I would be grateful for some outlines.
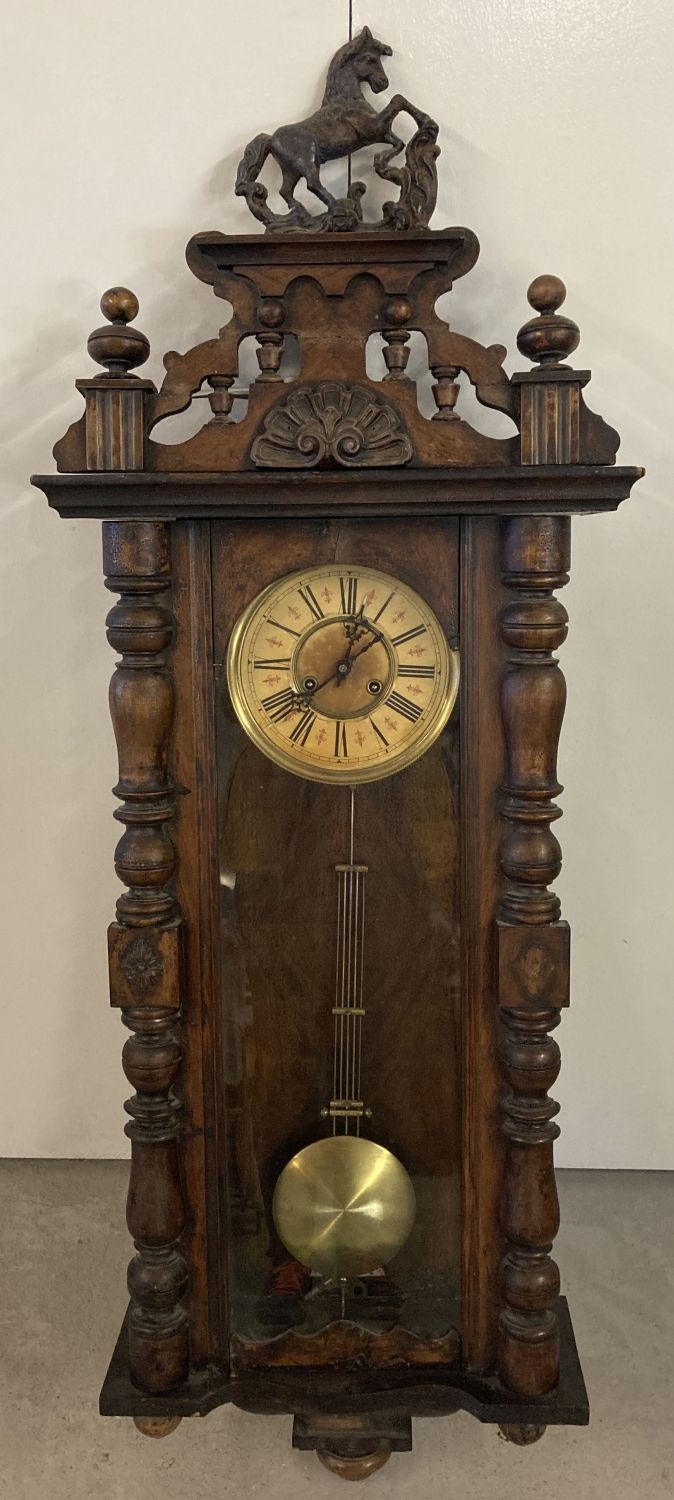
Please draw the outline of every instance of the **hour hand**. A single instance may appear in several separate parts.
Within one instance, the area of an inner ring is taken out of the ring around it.
[[[351,620],[345,623],[345,633],[350,643],[349,651],[361,633],[373,629],[366,620],[364,614],[365,606],[363,602],[358,612]]]

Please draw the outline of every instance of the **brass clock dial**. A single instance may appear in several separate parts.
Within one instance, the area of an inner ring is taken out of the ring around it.
[[[387,776],[408,766],[432,744],[446,723],[458,694],[459,655],[449,648],[437,619],[427,603],[404,582],[372,569],[331,563],[287,575],[265,589],[245,610],[232,632],[227,661],[228,685],[235,710],[250,739],[271,759],[294,774],[319,782],[357,784]]]

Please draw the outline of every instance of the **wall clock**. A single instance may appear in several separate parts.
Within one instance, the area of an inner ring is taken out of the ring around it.
[[[35,478],[59,514],[102,519],[106,585],[116,596],[106,627],[118,657],[109,698],[119,757],[116,870],[123,887],[109,932],[110,995],[128,1030],[122,1061],[130,1083],[129,1306],[101,1394],[102,1414],[125,1415],[153,1437],[224,1403],[293,1417],[293,1442],[347,1478],[365,1477],[412,1443],[411,1418],[467,1410],[523,1445],[554,1425],[587,1423],[587,1398],[552,1245],[559,1221],[553,1162],[557,1106],[550,1094],[561,1063],[554,1033],[568,999],[569,932],[553,887],[559,868],[557,751],[566,691],[556,652],[565,640],[571,516],[614,510],[643,471],[615,464],[618,436],[583,400],[590,373],[569,364],[580,337],[557,276],[535,278],[517,348],[532,366],[507,376],[501,344],[482,345],[442,322],[434,305],[474,264],[480,247],[470,229],[429,229],[436,193],[437,124],[399,93],[379,111],[361,93],[386,89],[388,46],[365,28],[331,59],[322,109],[245,146],[235,183],[263,232],[195,234],[187,248],[189,268],[233,309],[221,330],[185,353],[166,353],[161,387],[133,373],[150,355],[133,292],[113,287],[101,300],[106,323],[87,342],[102,371],[78,382],[85,410],[55,447],[57,472]],[[355,180],[339,199],[322,184],[320,166],[369,143],[392,195],[376,225],[365,217],[366,186]],[[468,382],[482,404],[509,416],[510,436],[475,431],[463,407]],[[407,367],[412,331],[423,337],[435,408],[431,416]],[[168,442],[162,423],[202,399],[205,421],[190,439]],[[270,155],[282,166],[284,211],[274,211],[260,176]],[[255,339],[260,374],[246,387],[239,373],[240,344]],[[401,110],[412,116],[415,132],[405,147],[393,128]],[[313,196],[313,211],[294,196],[300,178]],[[284,356],[295,340],[297,374]],[[374,338],[380,369],[365,359]]]

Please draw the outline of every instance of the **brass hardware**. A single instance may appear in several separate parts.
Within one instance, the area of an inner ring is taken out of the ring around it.
[[[414,1221],[416,1205],[413,1185],[402,1163],[385,1147],[359,1136],[332,1136],[312,1143],[293,1157],[279,1177],[273,1197],[273,1217],[279,1236],[291,1255],[320,1274],[335,1279],[366,1274],[386,1264],[396,1255],[409,1236]]]
[[[355,788],[350,787],[349,862],[337,864],[336,959],[335,984],[333,1082],[329,1107],[321,1110],[321,1119],[332,1120],[332,1136],[312,1143],[293,1157],[276,1182],[272,1207],[274,1221],[281,1240],[292,1256],[323,1276],[342,1281],[342,1318],[346,1278],[375,1270],[394,1257],[410,1233],[416,1212],[414,1189],[406,1169],[388,1149],[361,1136],[361,1121],[372,1116],[361,1097],[362,1028],[364,1015],[365,878],[368,867],[355,862]]]

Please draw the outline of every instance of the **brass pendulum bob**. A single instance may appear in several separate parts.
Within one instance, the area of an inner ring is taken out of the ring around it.
[[[337,866],[337,947],[333,1097],[323,1115],[332,1119],[333,1135],[311,1143],[292,1158],[278,1178],[273,1198],[272,1213],[279,1237],[292,1256],[331,1281],[365,1275],[387,1264],[398,1252],[412,1231],[416,1208],[414,1190],[407,1171],[391,1151],[359,1134],[365,1112],[360,1093],[362,1020],[364,1016],[363,995],[364,878],[368,867],[354,863],[354,795],[351,789],[351,862]]]
[[[313,1142],[293,1157],[279,1177],[273,1199],[273,1217],[281,1240],[294,1257],[331,1281],[363,1275],[389,1263],[407,1239],[415,1218],[415,1197],[410,1177],[398,1159],[385,1147],[357,1135],[337,1135]]]

